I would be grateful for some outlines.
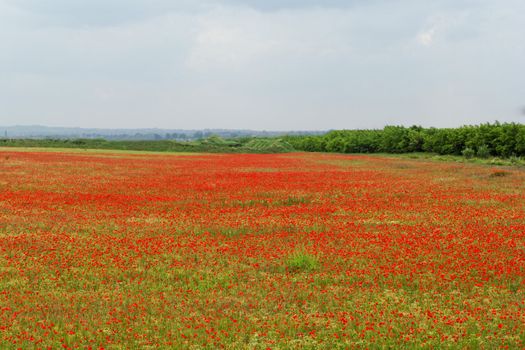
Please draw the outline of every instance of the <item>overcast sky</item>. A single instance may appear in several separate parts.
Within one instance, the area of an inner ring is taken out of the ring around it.
[[[525,122],[525,0],[157,0],[0,0],[0,125],[40,125],[116,128],[160,127],[165,128],[241,128],[275,130],[306,130],[344,128],[375,128],[390,124],[434,126],[454,126],[498,120]]]

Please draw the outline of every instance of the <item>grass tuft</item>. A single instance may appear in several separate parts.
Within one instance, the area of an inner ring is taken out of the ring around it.
[[[318,270],[320,266],[319,259],[318,261],[317,257],[302,250],[300,250],[292,254],[287,258],[286,263],[287,270],[290,272],[306,272]]]

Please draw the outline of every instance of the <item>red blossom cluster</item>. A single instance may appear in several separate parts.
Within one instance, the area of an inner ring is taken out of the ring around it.
[[[39,152],[0,151],[0,348],[188,348],[332,348],[425,346],[470,348],[525,347],[525,174],[520,170],[505,170],[507,176],[493,176],[491,167],[383,157],[315,154],[252,155],[183,155]]]

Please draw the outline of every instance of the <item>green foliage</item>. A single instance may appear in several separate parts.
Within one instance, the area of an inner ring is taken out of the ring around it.
[[[346,130],[332,131],[322,136],[289,136],[284,139],[296,149],[306,151],[352,153],[397,153],[428,152],[443,155],[457,155],[485,157],[493,156],[507,158],[511,156],[525,156],[525,125],[514,123],[503,123],[496,122],[472,126],[464,126],[457,128],[423,128],[419,126],[406,127],[400,126],[387,126],[380,130]]]
[[[233,140],[226,140],[218,136],[213,135],[205,139],[202,139],[198,141],[194,142],[194,144],[208,145],[213,146],[232,147],[236,147],[240,145],[241,144],[237,141]]]
[[[260,153],[281,153],[290,152],[294,151],[294,147],[287,142],[279,138],[254,138],[249,141],[243,145],[244,149],[255,152]]]
[[[285,263],[288,271],[293,272],[303,272],[314,271],[319,269],[320,265],[319,261],[316,256],[309,254],[303,250],[299,250],[294,253],[288,257]]]
[[[512,155],[509,158],[509,162],[510,160],[511,164],[518,164],[520,163],[522,159],[521,158],[514,155]]]
[[[486,145],[481,145],[478,149],[476,155],[480,158],[485,159],[489,157],[490,155],[489,147]]]
[[[476,153],[472,148],[468,147],[467,147],[462,151],[462,155],[466,158],[469,159],[473,158],[476,154]]]
[[[29,147],[68,148],[95,149],[105,149],[139,151],[174,152],[192,152],[215,153],[278,153],[294,151],[294,148],[287,142],[278,138],[250,138],[226,139],[216,136],[212,136],[208,138],[190,142],[182,142],[171,140],[118,141],[109,141],[102,139],[76,139],[72,140],[66,139],[0,139],[0,146]]]
[[[400,126],[390,126],[377,130],[335,130],[319,136],[288,136],[276,138],[266,138],[246,137],[229,139],[213,136],[190,142],[183,142],[172,140],[127,141],[109,141],[102,139],[78,139],[74,140],[54,139],[0,139],[0,146],[39,147],[128,150],[145,151],[178,152],[251,153],[279,153],[296,151],[351,153],[401,153],[424,152],[457,156],[486,158],[490,156],[504,158],[525,156],[525,125],[514,123],[495,123],[472,126],[464,126],[457,128],[423,128],[419,126],[404,127]]]

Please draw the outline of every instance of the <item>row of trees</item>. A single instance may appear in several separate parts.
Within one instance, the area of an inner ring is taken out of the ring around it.
[[[288,136],[285,140],[298,150],[318,152],[363,153],[399,153],[422,152],[471,156],[477,155],[481,157],[494,156],[505,157],[525,155],[525,125],[514,123],[502,123],[497,122],[471,126],[465,126],[457,128],[425,128],[418,126],[407,127],[399,126],[387,126],[380,130],[341,130],[333,131],[321,136]]]

